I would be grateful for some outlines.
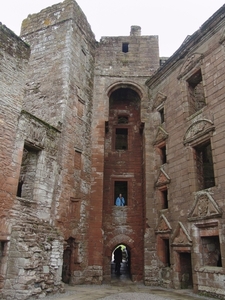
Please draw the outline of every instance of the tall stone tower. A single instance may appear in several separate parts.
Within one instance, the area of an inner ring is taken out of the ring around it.
[[[144,170],[145,160],[143,128],[145,124],[148,102],[147,92],[144,83],[149,74],[158,68],[159,59],[158,46],[158,38],[154,36],[141,36],[141,30],[139,26],[132,26],[130,36],[116,37],[102,37],[96,48],[93,111],[92,149],[93,153],[92,168],[92,217],[91,236],[95,237],[91,246],[91,251],[96,249],[99,256],[99,264],[103,260],[103,276],[106,281],[111,279],[111,259],[113,250],[120,244],[126,246],[131,256],[131,276],[133,280],[143,280],[143,274],[144,258],[145,198]],[[125,206],[115,206],[115,200],[121,192],[125,199]]]

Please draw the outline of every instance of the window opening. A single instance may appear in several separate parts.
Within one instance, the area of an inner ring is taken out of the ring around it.
[[[170,267],[170,252],[169,239],[163,239],[164,244],[165,260],[165,266]]]
[[[116,132],[115,147],[116,150],[127,150],[128,148],[128,129],[126,128],[116,128]]]
[[[126,206],[128,202],[127,195],[128,197],[128,193],[127,189],[128,185],[127,181],[115,181],[114,184],[114,198],[115,200],[114,204],[118,206],[122,206]],[[121,194],[124,200],[124,205],[123,205],[122,204],[119,200],[118,198],[118,201],[116,201],[120,194]],[[117,205],[117,204],[121,204],[121,205]]]
[[[195,146],[195,151],[196,157],[195,155],[196,165],[197,178],[198,186],[199,190],[205,189],[210,187],[215,186],[215,181],[213,165],[212,154],[211,144],[209,140],[207,142],[203,144],[196,147]]]
[[[164,265],[164,267],[170,267],[170,252],[169,239],[165,237],[165,238],[161,236],[162,237],[158,236],[157,246],[158,250],[157,249],[158,255],[160,259]]]
[[[128,117],[126,116],[118,116],[118,124],[128,124]]]
[[[23,152],[22,161],[19,179],[17,190],[17,197],[22,197],[26,199],[31,199],[32,201],[33,195],[33,190],[36,174],[37,164],[39,149],[34,148],[26,144],[24,146]]]
[[[188,93],[190,108],[190,114],[192,114],[203,108],[206,105],[205,100],[203,84],[201,70],[200,70],[194,74],[187,80],[188,86]]]
[[[166,149],[166,145],[164,145],[164,146],[160,148],[161,156],[162,164],[168,163],[167,162]]]
[[[122,43],[122,52],[127,53],[129,50],[129,46],[128,48],[129,44],[130,43]]]
[[[164,123],[164,108],[161,108],[159,111],[161,120],[161,124]]]
[[[161,192],[162,207],[162,209],[167,209],[168,207],[168,190],[166,189],[159,192]]]
[[[76,150],[75,149],[74,158],[74,168],[77,170],[81,170],[81,159],[82,161],[81,157],[82,159],[81,152]]]
[[[203,262],[205,266],[213,266],[222,267],[221,254],[219,238],[219,236],[209,236],[207,237],[201,237],[202,244],[202,248]]]

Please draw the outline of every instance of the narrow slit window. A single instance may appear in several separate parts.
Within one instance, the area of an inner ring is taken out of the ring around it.
[[[126,53],[129,52],[129,43],[122,43],[122,52]]]
[[[164,146],[160,148],[161,156],[162,164],[168,163],[167,162],[166,147],[166,145],[164,145]]]
[[[161,124],[164,123],[164,108],[161,108],[159,111],[161,122]]]
[[[164,190],[162,190],[161,193],[161,197],[162,209],[167,209],[168,207],[168,190],[166,189]]]
[[[115,146],[115,149],[118,150],[127,150],[128,148],[128,129],[126,128],[116,128]]]

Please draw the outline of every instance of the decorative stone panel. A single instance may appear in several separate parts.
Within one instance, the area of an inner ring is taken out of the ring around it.
[[[171,228],[170,224],[165,216],[162,214],[159,219],[158,225],[157,226],[155,230],[156,233],[162,233],[160,234],[169,233],[172,231],[172,226]]]
[[[187,220],[191,221],[205,219],[213,218],[222,216],[222,211],[217,204],[210,193],[204,191],[200,191],[195,193],[195,201]]]
[[[179,221],[176,229],[172,237],[172,246],[181,247],[193,246],[192,245],[192,240],[184,226],[181,222],[180,223]]]
[[[155,184],[156,187],[166,186],[165,185],[170,183],[170,178],[167,174],[163,168],[164,167],[161,167],[159,175],[157,180]]]
[[[199,139],[204,136],[215,130],[215,126],[214,128],[213,123],[211,120],[204,119],[200,119],[202,120],[198,120],[189,126],[184,136],[184,144],[190,143],[197,139]]]

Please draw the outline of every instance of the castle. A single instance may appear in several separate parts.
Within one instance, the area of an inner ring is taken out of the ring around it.
[[[187,37],[178,50],[164,62],[159,58],[158,36],[142,36],[140,26],[131,26],[130,36],[103,37],[97,42],[84,14],[74,0],[66,0],[25,18],[21,28],[21,37],[17,36],[4,25],[0,25],[0,81],[1,101],[0,120],[1,124],[0,171],[0,299],[28,299],[33,296],[41,298],[48,294],[63,291],[63,283],[76,284],[98,284],[111,282],[112,253],[118,245],[125,245],[130,254],[130,280],[153,286],[160,286],[177,289],[186,288],[225,299],[224,283],[225,279],[225,156],[225,4],[192,35]],[[125,206],[115,206],[115,199],[121,192],[125,200]]]

